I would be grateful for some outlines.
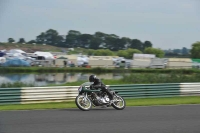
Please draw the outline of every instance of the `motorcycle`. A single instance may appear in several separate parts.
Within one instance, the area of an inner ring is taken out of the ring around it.
[[[75,100],[75,102],[76,104],[79,109],[84,111],[88,111],[92,108],[92,104],[95,108],[95,106],[107,106],[107,107],[111,106],[116,109],[119,110],[123,110],[125,108],[126,104],[126,103],[123,97],[122,97],[117,94],[118,92],[111,90],[113,91],[109,91],[113,94],[113,100],[110,100],[109,97],[106,92],[104,92],[101,90],[94,90],[90,89],[89,85],[94,84],[91,82],[84,82],[78,89],[78,95]],[[109,89],[108,87],[107,89]]]

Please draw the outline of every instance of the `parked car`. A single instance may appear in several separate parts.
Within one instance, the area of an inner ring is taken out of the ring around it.
[[[89,63],[85,62],[80,66],[85,67],[89,66],[88,65],[88,64]]]

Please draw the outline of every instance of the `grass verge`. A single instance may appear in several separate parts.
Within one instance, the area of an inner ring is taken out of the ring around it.
[[[177,97],[159,98],[142,98],[132,99],[134,98],[129,99],[125,99],[126,101],[126,105],[129,106],[146,106],[163,105],[172,105],[189,104],[200,104],[200,97],[198,96],[188,96],[190,97],[184,96],[186,97]],[[77,108],[74,101],[70,102],[66,102],[52,103],[48,103],[30,104],[25,104],[7,105],[0,105],[0,111],[7,110],[27,110],[44,109],[60,109],[73,108]]]
[[[52,67],[0,67],[0,73],[56,73],[67,72],[74,73],[72,72],[90,73],[97,73],[95,74],[102,73],[174,73],[174,72],[178,73],[187,74],[200,73],[200,69],[191,68],[187,69],[157,69],[135,68],[128,69],[120,68],[109,68],[99,67],[93,68],[75,67],[68,67],[64,68]]]

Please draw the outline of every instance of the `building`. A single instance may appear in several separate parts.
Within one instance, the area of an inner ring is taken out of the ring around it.
[[[58,54],[57,59],[61,57],[64,58],[68,59],[67,60],[67,63],[68,65],[73,64],[76,66],[77,66],[77,59],[78,55],[59,55]]]
[[[57,58],[53,61],[55,62],[52,64],[56,67],[67,67],[68,58],[64,57],[65,56],[61,56]]]
[[[114,67],[114,65],[113,56],[90,56],[89,59],[89,66],[94,67]]]
[[[153,54],[133,54],[133,60],[131,64],[131,67],[136,68],[146,68],[150,66],[151,60],[155,58],[155,55]]]
[[[189,58],[169,58],[167,63],[166,68],[192,68],[192,64],[193,64],[192,60]]]
[[[151,61],[149,67],[150,68],[166,68],[166,67],[168,60],[169,59],[163,58],[155,58],[151,59]]]

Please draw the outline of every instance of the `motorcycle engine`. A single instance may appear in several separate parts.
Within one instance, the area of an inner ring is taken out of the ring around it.
[[[110,99],[108,98],[107,94],[99,94],[93,93],[92,96],[94,105],[99,106],[109,103]]]

